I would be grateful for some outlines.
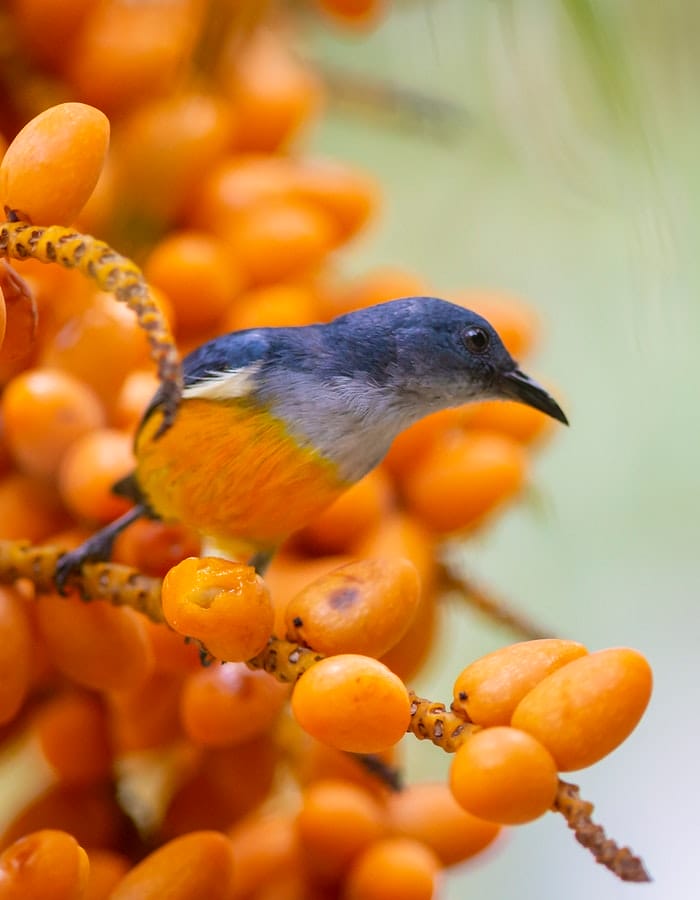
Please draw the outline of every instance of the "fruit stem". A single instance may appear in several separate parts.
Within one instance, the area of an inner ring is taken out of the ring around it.
[[[314,664],[324,659],[323,655],[293,642],[271,637],[263,650],[245,663],[252,669],[261,669],[267,672],[282,682],[289,683],[294,683]]]
[[[161,579],[144,575],[134,568],[114,563],[94,563],[88,562],[83,564],[80,571],[71,575],[70,586],[78,589],[85,600],[105,600],[116,606],[126,606],[143,614],[156,623],[165,623],[161,602]],[[54,580],[56,565],[63,551],[53,546],[35,546],[26,541],[0,540],[0,583],[11,584],[22,578],[31,580],[36,590],[42,593],[53,592],[56,588]]]
[[[67,268],[76,268],[85,276],[95,281],[100,289],[111,293],[135,313],[140,327],[146,332],[152,358],[157,365],[161,386],[164,415],[158,434],[162,434],[172,423],[180,401],[183,384],[179,355],[168,325],[151,294],[142,272],[132,261],[118,253],[106,243],[63,226],[39,227],[17,220],[17,213],[6,208],[5,212],[9,220],[0,225],[0,256],[20,260],[32,258],[44,263],[57,263]]]
[[[429,740],[449,753],[455,752],[469,736],[481,730],[481,727],[468,722],[451,711],[447,710],[444,704],[422,698],[410,690],[411,710],[411,720],[407,731],[413,734],[420,740]]]
[[[577,841],[590,851],[598,863],[606,867],[624,882],[648,882],[652,880],[646,869],[642,860],[627,847],[620,848],[616,842],[606,836],[604,828],[592,821],[593,805],[580,797],[578,786],[564,781],[560,779],[553,809],[563,815],[569,828],[573,831]]]
[[[439,585],[443,591],[455,593],[463,602],[479,610],[497,623],[506,627],[520,640],[532,640],[552,637],[551,633],[542,628],[520,612],[478,585],[469,577],[460,572],[451,564],[442,562],[438,570]]]
[[[71,576],[71,584],[79,588],[85,599],[102,599],[119,606],[127,606],[142,613],[156,623],[165,622],[161,605],[161,579],[149,577],[130,567],[112,563],[84,563],[79,572]],[[647,882],[651,880],[641,859],[606,836],[604,829],[592,821],[593,804],[581,799],[578,787],[559,779],[553,811],[561,813],[578,841],[592,853],[595,859],[624,881]],[[422,698],[410,690],[411,718],[407,731],[420,740],[428,740],[448,753],[454,752],[481,727],[465,721],[440,703]],[[47,546],[36,547],[25,541],[0,540],[0,583],[10,584],[22,578],[31,580],[38,592],[49,592],[55,589],[54,579],[56,564],[62,553],[58,548]],[[323,659],[323,655],[293,642],[271,637],[264,649],[245,663],[252,669],[262,669],[282,682],[294,683],[313,665]]]

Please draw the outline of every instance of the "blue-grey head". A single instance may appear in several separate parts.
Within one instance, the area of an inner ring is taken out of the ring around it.
[[[432,297],[410,297],[351,312],[326,324],[289,328],[260,328],[218,338],[196,351],[185,361],[186,395],[224,399],[243,396],[276,414],[296,436],[335,462],[349,482],[362,476],[381,460],[398,432],[432,412],[473,401],[512,398],[567,424],[566,416],[553,398],[538,384],[520,370],[493,327],[479,315],[452,303]]]
[[[476,400],[493,399],[510,399],[529,405],[567,425],[567,419],[561,408],[542,386],[521,371],[491,324],[478,314],[455,304],[432,297],[414,297],[401,299],[350,313],[331,322],[326,328],[334,350],[331,366],[336,375],[340,369],[346,377],[367,383],[396,397],[399,404],[413,406],[415,419],[431,411]]]

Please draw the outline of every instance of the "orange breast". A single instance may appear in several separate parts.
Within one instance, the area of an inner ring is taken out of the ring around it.
[[[161,418],[157,412],[145,424],[138,435],[136,449],[138,483],[153,510],[164,519],[181,521],[226,547],[239,545],[256,550],[272,548],[308,522],[349,486],[338,478],[334,465],[312,449],[301,447],[288,431],[283,422],[245,401],[216,401],[192,398],[184,400],[172,427],[160,439],[152,440]]]

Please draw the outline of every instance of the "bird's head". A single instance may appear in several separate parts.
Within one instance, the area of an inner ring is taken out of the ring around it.
[[[478,314],[452,303],[432,297],[413,297],[396,300],[349,314],[335,321],[337,337],[347,336],[344,346],[348,368],[353,369],[367,360],[367,374],[373,383],[395,392],[407,404],[413,404],[419,416],[438,409],[478,400],[507,399],[518,401],[539,410],[564,424],[568,424],[565,414],[557,403],[542,386],[521,371],[491,324]]]

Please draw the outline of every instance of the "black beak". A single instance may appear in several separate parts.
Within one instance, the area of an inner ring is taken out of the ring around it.
[[[502,374],[499,385],[503,397],[521,402],[547,414],[565,425],[569,424],[566,416],[558,404],[547,392],[543,387],[520,370],[516,369]]]

